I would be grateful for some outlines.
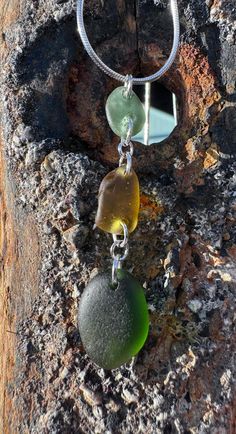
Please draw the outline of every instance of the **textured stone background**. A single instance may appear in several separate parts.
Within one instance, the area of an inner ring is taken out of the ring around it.
[[[236,274],[235,191],[236,117],[236,9],[233,0],[179,0],[181,20],[181,46],[176,64],[163,80],[164,84],[178,95],[181,122],[169,139],[160,144],[146,148],[138,143],[135,147],[136,164],[142,187],[140,223],[131,240],[131,251],[126,266],[145,286],[151,321],[149,338],[143,350],[131,364],[111,372],[105,372],[93,365],[84,353],[77,328],[77,308],[84,286],[96,272],[110,267],[109,249],[111,238],[93,228],[98,188],[103,177],[117,162],[117,140],[107,126],[104,111],[106,96],[118,84],[102,74],[85,54],[76,32],[75,5],[71,0],[3,1],[0,21],[2,28],[1,53],[1,156],[0,199],[1,203],[0,256],[0,355],[1,359],[0,398],[0,432],[4,434],[141,433],[149,434],[188,433],[231,434],[235,432],[235,318],[234,307]],[[148,74],[164,62],[171,46],[172,28],[166,1],[94,0],[86,3],[86,21],[92,43],[108,64],[121,71]]]

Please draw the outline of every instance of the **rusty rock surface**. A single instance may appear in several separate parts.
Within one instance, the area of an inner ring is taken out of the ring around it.
[[[235,329],[236,237],[235,224],[236,202],[235,184],[236,124],[236,11],[233,0],[180,0],[181,32],[181,46],[175,64],[163,80],[164,85],[176,93],[180,108],[180,122],[170,137],[163,142],[146,147],[137,143],[135,147],[135,166],[141,182],[141,200],[140,223],[130,240],[130,254],[125,266],[144,284],[150,313],[150,334],[145,347],[131,364],[108,373],[94,366],[84,352],[78,331],[77,313],[80,297],[87,282],[97,271],[111,268],[109,252],[111,237],[93,229],[99,184],[106,173],[117,164],[117,140],[109,129],[105,117],[104,105],[107,95],[118,84],[102,74],[86,55],[76,32],[75,1],[47,1],[32,2],[26,0],[20,4],[18,19],[4,32],[5,55],[2,59],[1,100],[2,157],[0,190],[1,194],[1,291],[0,312],[3,319],[0,328],[1,343],[0,432],[14,434],[37,433],[64,434],[68,433],[231,434],[235,432]],[[123,72],[148,73],[160,66],[167,56],[171,45],[172,28],[166,1],[108,1],[92,0],[86,8],[86,22],[93,45],[107,63]]]

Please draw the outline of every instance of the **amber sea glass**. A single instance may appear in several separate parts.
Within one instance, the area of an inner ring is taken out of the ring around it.
[[[126,174],[126,166],[122,164],[122,166],[108,173],[102,182],[99,191],[98,208],[95,222],[96,226],[105,231],[114,234],[122,234],[123,232],[122,223],[126,224],[129,232],[131,232],[137,227],[140,203],[139,184],[138,178],[134,170],[132,168],[129,174]]]

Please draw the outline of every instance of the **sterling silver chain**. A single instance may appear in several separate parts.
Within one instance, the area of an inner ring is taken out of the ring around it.
[[[168,59],[161,69],[149,76],[140,78],[133,77],[132,81],[134,85],[139,85],[154,81],[160,78],[166,73],[173,63],[175,59],[178,50],[180,33],[180,28],[178,7],[177,0],[170,0],[172,16],[174,33],[172,49]],[[84,47],[88,54],[97,66],[105,73],[111,77],[115,79],[124,83],[127,81],[127,77],[113,70],[106,65],[95,52],[92,47],[90,43],[85,29],[84,22],[83,12],[84,6],[84,0],[77,0],[77,18],[78,30]]]
[[[117,282],[117,270],[121,268],[122,264],[122,263],[126,258],[128,256],[129,250],[128,240],[129,234],[128,229],[126,224],[122,223],[121,223],[123,230],[123,238],[118,238],[120,237],[115,234],[113,234],[113,243],[110,249],[111,256],[113,260],[112,275],[112,282],[115,283]],[[124,249],[124,251],[122,255],[117,252],[116,254],[116,249]]]

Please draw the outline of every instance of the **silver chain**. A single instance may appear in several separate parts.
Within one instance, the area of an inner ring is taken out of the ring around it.
[[[121,223],[123,230],[123,238],[119,238],[117,234],[113,234],[113,243],[110,249],[111,256],[113,260],[112,275],[112,281],[113,283],[117,283],[117,270],[121,268],[121,265],[128,255],[129,251],[128,238],[129,235],[127,226],[125,223]],[[124,249],[124,253],[121,255],[120,253],[116,253],[116,249]]]
[[[126,167],[125,174],[129,174],[131,172],[132,164],[132,158],[134,150],[133,144],[132,144],[131,140],[133,129],[133,122],[131,118],[130,119],[129,117],[127,134],[125,139],[121,139],[121,141],[118,146],[118,152],[120,156],[119,162],[119,166],[123,165],[125,158],[126,160]]]
[[[163,67],[155,73],[149,76],[141,78],[132,77],[132,81],[134,85],[139,85],[154,81],[158,79],[164,75],[170,68],[174,61],[179,47],[180,29],[179,16],[177,0],[170,0],[172,16],[174,33],[173,39],[173,43],[170,55]],[[127,80],[127,77],[113,70],[106,65],[95,52],[92,47],[90,43],[85,29],[84,22],[83,12],[84,6],[84,0],[77,0],[77,18],[78,30],[84,47],[88,54],[97,66],[105,73],[111,77],[126,84]]]

